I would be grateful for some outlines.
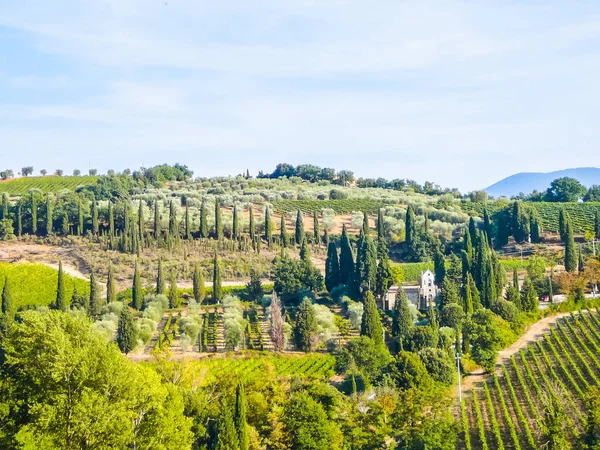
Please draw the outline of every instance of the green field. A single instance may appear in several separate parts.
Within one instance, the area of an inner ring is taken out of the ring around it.
[[[277,200],[272,202],[275,211],[279,213],[292,213],[300,209],[304,214],[322,211],[324,209],[331,209],[337,214],[348,214],[354,211],[361,211],[370,214],[377,214],[378,210],[384,207],[386,204],[380,201],[375,201],[367,199],[345,199],[341,200]]]
[[[55,301],[56,296],[58,272],[51,268],[41,264],[19,263],[15,264],[5,263],[0,263],[0,292],[4,287],[5,281],[8,277],[12,296],[16,307],[48,306]],[[75,285],[80,293],[85,293],[89,296],[89,283],[84,280],[77,279],[65,274],[65,285],[67,298],[71,298]]]
[[[5,192],[12,196],[25,194],[32,189],[38,189],[44,193],[51,192],[57,192],[64,189],[74,190],[79,187],[94,184],[98,178],[97,176],[47,176],[43,177],[24,177],[0,182],[0,193]]]

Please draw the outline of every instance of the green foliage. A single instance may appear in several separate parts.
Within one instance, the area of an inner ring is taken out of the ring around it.
[[[12,196],[17,195],[23,195],[33,189],[39,190],[43,193],[56,192],[63,190],[69,190],[73,191],[84,186],[93,185],[99,178],[95,176],[72,176],[54,177],[50,176],[48,177],[27,177],[11,179],[2,183],[2,191]]]
[[[362,374],[365,378],[372,382],[380,376],[384,368],[390,360],[390,356],[385,346],[376,343],[370,338],[366,336],[360,336],[349,341],[344,348],[340,350],[336,356],[336,370],[340,373],[352,373],[357,371]]]
[[[11,293],[10,284],[8,281],[8,277],[5,277],[4,284],[2,291],[1,306],[1,310],[2,314],[9,316],[9,317],[13,315],[15,311],[13,298]]]
[[[233,418],[238,437],[239,450],[249,450],[249,443],[248,428],[246,416],[247,401],[243,384],[240,383],[236,388],[236,397],[234,414]]]
[[[364,303],[365,306],[362,318],[361,331],[361,336],[366,336],[373,340],[376,345],[383,345],[383,327],[381,322],[381,318],[378,311],[373,294],[369,291],[367,291],[365,296]]]
[[[394,359],[389,365],[386,372],[397,388],[406,390],[415,388],[424,391],[429,390],[433,388],[433,380],[428,373],[426,368],[417,354],[410,352],[402,351],[396,355]]]
[[[123,353],[127,354],[133,350],[137,343],[136,331],[133,316],[128,307],[124,305],[121,310],[118,323],[116,341],[120,349]]]
[[[393,317],[391,333],[393,338],[397,341],[400,349],[403,349],[404,343],[410,335],[413,325],[412,315],[410,310],[408,298],[404,289],[400,288],[396,294],[393,312]]]
[[[213,289],[212,296],[214,301],[216,302],[220,301],[223,297],[223,293],[221,281],[221,271],[219,259],[217,254],[215,254],[213,264]]]
[[[333,288],[337,287],[341,282],[340,267],[338,257],[337,249],[335,243],[330,242],[328,246],[328,250],[327,257],[325,265],[325,285],[328,291],[331,292]]]
[[[337,214],[349,214],[355,211],[363,211],[369,214],[376,214],[378,210],[385,206],[382,202],[374,201],[370,199],[354,199],[324,200],[276,200],[271,202],[275,211],[281,214],[289,214],[296,211],[300,211],[305,214],[314,214],[314,212],[320,213],[324,209],[331,209]]]
[[[317,320],[315,310],[310,300],[306,299],[300,305],[296,318],[294,333],[296,345],[299,350],[307,352],[315,349],[318,342],[317,329]]]
[[[138,265],[136,260],[134,271],[132,290],[132,299],[131,306],[138,311],[142,309],[143,303],[143,293]]]
[[[340,241],[340,256],[339,260],[340,270],[340,283],[347,285],[352,281],[354,275],[355,269],[354,257],[352,251],[348,234],[346,228],[345,223],[342,228],[342,233]]]
[[[573,232],[573,228],[570,221],[567,221],[566,227],[565,244],[565,251],[564,264],[566,272],[573,272],[577,270],[577,249],[574,240]]]
[[[193,292],[194,300],[199,303],[202,303],[206,297],[206,291],[203,271],[199,265],[200,264],[194,264],[194,272],[192,281],[193,283]]]

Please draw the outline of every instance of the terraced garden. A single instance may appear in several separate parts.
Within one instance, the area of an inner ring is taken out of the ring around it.
[[[570,439],[575,440],[582,434],[585,420],[584,404],[590,388],[600,385],[600,316],[597,311],[585,311],[559,320],[550,332],[505,362],[501,369],[463,400],[461,407],[462,430],[459,448],[472,449],[534,449],[543,448],[547,424],[545,417],[550,405],[561,405],[565,412],[566,428]]]

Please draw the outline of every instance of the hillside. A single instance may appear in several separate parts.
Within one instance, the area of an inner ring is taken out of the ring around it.
[[[535,190],[542,191],[548,188],[551,182],[557,178],[566,177],[574,178],[581,182],[584,186],[588,187],[595,184],[600,184],[600,168],[588,167],[590,168],[575,168],[545,173],[537,172],[523,172],[512,175],[484,189],[489,195],[497,198],[503,196],[510,197],[522,193],[529,193]]]

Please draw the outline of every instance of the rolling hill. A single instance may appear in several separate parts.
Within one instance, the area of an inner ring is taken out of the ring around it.
[[[600,168],[588,167],[590,168],[576,168],[568,169],[546,173],[530,172],[524,172],[515,174],[504,179],[484,189],[490,196],[497,197],[505,196],[510,197],[521,193],[530,193],[534,190],[542,191],[547,189],[552,181],[557,178],[566,177],[574,178],[581,182],[584,186],[588,187],[595,184],[600,184]]]

